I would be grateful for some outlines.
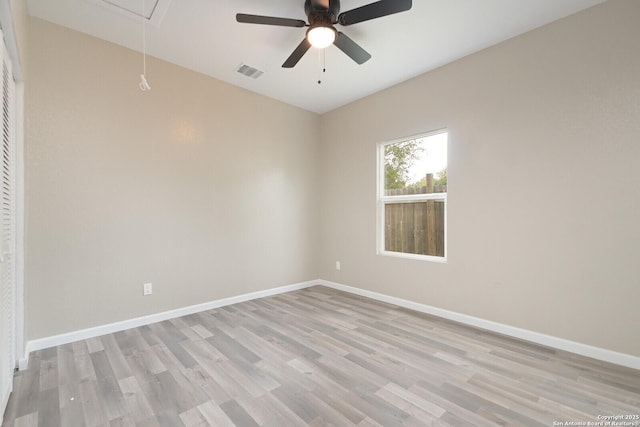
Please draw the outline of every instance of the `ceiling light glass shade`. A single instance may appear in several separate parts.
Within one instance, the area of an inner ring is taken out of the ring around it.
[[[336,37],[336,30],[330,27],[326,27],[318,26],[310,29],[307,34],[307,38],[310,43],[313,47],[321,49],[325,48],[329,46],[334,42]]]

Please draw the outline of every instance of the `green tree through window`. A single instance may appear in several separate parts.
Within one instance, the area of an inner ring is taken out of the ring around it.
[[[417,140],[411,140],[405,142],[385,145],[384,149],[385,179],[385,188],[388,190],[393,189],[406,188],[409,177],[409,169],[420,156],[424,149]]]

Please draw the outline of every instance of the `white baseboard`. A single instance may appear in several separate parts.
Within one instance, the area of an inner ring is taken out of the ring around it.
[[[24,359],[19,359],[19,370],[27,369],[29,353],[35,351],[116,332],[229,305],[306,288],[316,285],[320,285],[358,295],[451,320],[468,325],[546,346],[618,365],[640,370],[640,357],[613,351],[528,330],[411,301],[334,282],[319,279],[291,285],[250,293],[136,318],[49,337],[28,341]]]
[[[183,316],[238,303],[298,290],[319,284],[318,280],[314,280],[250,293],[208,302],[145,316],[85,329],[48,337],[27,341],[25,357],[17,362],[20,370],[27,369],[30,352],[44,349],[86,339],[100,336]]]
[[[618,365],[640,370],[640,357],[613,351],[528,330],[443,309],[383,294],[324,280],[318,280],[317,283],[328,287],[388,303],[451,320],[468,325],[546,346]]]

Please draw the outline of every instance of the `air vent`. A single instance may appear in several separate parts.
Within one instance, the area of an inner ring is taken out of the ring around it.
[[[255,79],[259,78],[264,72],[258,69],[245,64],[242,64],[235,70],[239,73],[245,76]]]
[[[100,6],[118,14],[126,16],[133,19],[139,20],[142,16],[151,24],[158,27],[163,19],[171,1],[172,0],[145,0],[144,5],[144,12],[142,9],[143,4],[142,0],[85,0],[91,3]]]

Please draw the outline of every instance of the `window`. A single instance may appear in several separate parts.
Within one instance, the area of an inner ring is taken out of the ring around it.
[[[437,261],[446,261],[447,165],[447,131],[437,131],[431,133],[380,144],[378,150],[378,253],[382,254]]]

